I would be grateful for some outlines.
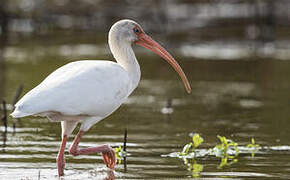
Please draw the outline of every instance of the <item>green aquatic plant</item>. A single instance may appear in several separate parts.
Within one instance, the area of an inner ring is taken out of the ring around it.
[[[193,164],[190,165],[192,166],[188,167],[191,169],[192,173],[192,177],[196,178],[200,176],[200,174],[203,170],[203,165],[196,163],[195,159]]]
[[[216,156],[221,156],[226,157],[226,156],[230,157],[232,156],[228,156],[229,152],[229,150],[234,150],[235,152],[235,153],[234,157],[238,155],[239,151],[238,147],[238,143],[237,143],[230,139],[228,139],[224,136],[219,136],[219,135],[217,136],[220,142],[220,144],[218,144],[214,147],[215,153],[216,151]]]
[[[127,154],[126,151],[125,152],[120,144],[118,147],[114,149],[116,158],[117,159],[117,163],[120,164],[121,164],[123,156],[124,157],[126,157]]]
[[[203,139],[198,133],[195,133],[192,138],[193,143],[193,147],[196,148],[203,143],[204,140]]]
[[[192,146],[192,143],[187,143],[189,144],[184,145],[183,149],[179,154],[179,155],[184,156],[189,154],[189,151]]]
[[[190,162],[187,158],[183,158],[184,162],[184,163],[187,167],[187,170],[192,172],[192,177],[196,178],[201,176],[200,175],[200,174],[203,170],[203,168],[204,166],[200,164],[199,165],[195,159],[192,159]]]
[[[182,151],[180,152],[179,153],[180,156],[183,156],[183,157],[184,163],[187,167],[188,170],[192,172],[192,177],[196,178],[200,176],[200,172],[204,171],[203,170],[203,165],[197,163],[195,159],[194,158],[196,155],[196,148],[198,148],[203,142],[204,141],[202,137],[197,133],[195,133],[192,138],[192,141],[187,144],[185,144]],[[192,152],[194,156],[190,163],[189,160],[185,157],[184,156],[187,156],[191,153],[189,152]]]
[[[192,138],[192,142],[188,143],[189,144],[184,145],[182,152],[179,153],[180,156],[185,156],[189,154],[190,150],[194,153],[194,157],[196,155],[196,151],[195,151],[198,146],[203,143],[204,140],[203,139],[198,133],[195,133]]]
[[[251,138],[251,144],[248,144],[247,147],[250,148],[255,148],[256,149],[260,147],[260,145],[255,143],[255,139],[253,138]]]
[[[219,136],[219,135],[217,136],[220,142],[220,144],[218,144],[213,148],[215,149],[210,151],[214,152],[213,151],[215,152],[215,156],[220,157],[221,157],[221,161],[218,167],[220,169],[226,166],[230,166],[238,161],[236,158],[238,155],[239,151],[238,147],[238,143],[237,143],[230,139],[228,139],[224,136]],[[230,155],[233,154],[235,155]]]
[[[251,138],[251,144],[248,144],[247,147],[248,148],[252,149],[250,150],[251,152],[251,156],[254,157],[255,156],[255,152],[257,151],[260,146],[260,145],[255,143],[255,139],[253,138]]]
[[[195,133],[192,137],[192,141],[184,145],[184,146],[181,152],[174,153],[173,152],[171,157],[178,157],[183,159],[184,161],[185,166],[186,164],[188,170],[192,172],[192,177],[197,178],[195,177],[200,177],[200,174],[203,170],[203,165],[197,163],[195,158],[198,157],[212,156],[219,157],[221,161],[220,162],[217,168],[221,169],[227,166],[231,166],[233,164],[238,162],[237,158],[240,152],[245,153],[252,152],[252,156],[253,158],[255,152],[260,148],[260,145],[255,143],[255,139],[253,138],[251,139],[251,143],[246,146],[238,146],[238,143],[232,140],[227,138],[224,136],[220,136],[218,135],[217,137],[219,141],[214,147],[214,148],[205,149],[201,149],[197,150],[198,147],[203,143],[204,139],[197,133]]]
[[[221,169],[226,166],[230,166],[235,163],[238,162],[238,159],[233,158],[235,159],[233,159],[229,157],[231,156],[227,155],[226,156],[221,158],[221,161],[218,167],[218,169]],[[230,160],[230,162],[227,161]]]

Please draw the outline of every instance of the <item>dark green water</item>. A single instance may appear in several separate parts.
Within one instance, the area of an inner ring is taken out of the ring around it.
[[[290,150],[289,145],[290,109],[290,63],[286,61],[253,59],[249,60],[231,61],[198,60],[173,54],[184,69],[192,85],[192,93],[187,95],[181,82],[171,67],[158,57],[147,52],[145,53],[138,51],[137,55],[142,69],[142,79],[138,87],[125,104],[109,117],[92,127],[85,135],[80,146],[89,147],[107,143],[115,147],[123,143],[124,128],[128,128],[128,145],[127,149],[130,154],[127,158],[127,169],[125,173],[123,164],[117,165],[115,172],[111,172],[106,169],[100,154],[74,157],[66,153],[66,162],[65,179],[104,179],[113,176],[117,179],[192,178],[192,172],[187,167],[182,159],[162,156],[174,152],[181,151],[183,146],[191,140],[190,133],[199,133],[205,140],[201,148],[211,148],[218,142],[217,135],[225,136],[234,140],[243,146],[247,145],[253,136],[262,147],[277,147],[277,150],[265,150],[251,158],[251,154],[242,154],[237,157],[237,162],[219,169],[220,158],[207,156],[195,159],[197,163],[204,167],[200,174],[200,178],[217,179],[290,179]],[[38,179],[40,174],[40,179],[57,179],[57,173],[55,161],[61,139],[60,135],[61,131],[59,123],[53,123],[44,118],[28,117],[16,123],[16,132],[13,134],[12,121],[10,117],[6,143],[0,147],[0,179]],[[26,47],[7,47],[6,52],[10,53],[6,60],[5,66],[0,75],[2,80],[1,87],[2,96],[10,103],[19,84],[23,84],[25,93],[38,84],[53,70],[68,62],[79,59],[113,59],[107,52],[106,47],[101,45],[99,49],[93,46],[92,52],[83,53],[79,46],[62,46],[67,55],[60,54],[59,47],[46,46],[38,42]],[[174,111],[171,115],[162,114],[161,109],[165,106],[168,99],[172,99]],[[87,50],[92,46],[84,46],[83,49]],[[1,123],[1,132],[4,129]],[[4,135],[1,139],[3,144]]]

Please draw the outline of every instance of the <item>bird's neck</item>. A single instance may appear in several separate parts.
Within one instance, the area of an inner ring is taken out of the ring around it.
[[[135,56],[135,54],[130,43],[121,43],[123,44],[118,43],[118,41],[109,40],[109,43],[111,51],[118,64],[119,64],[127,71],[129,76],[131,80],[131,88],[130,93],[136,88],[140,80],[141,74],[140,67],[138,62]]]

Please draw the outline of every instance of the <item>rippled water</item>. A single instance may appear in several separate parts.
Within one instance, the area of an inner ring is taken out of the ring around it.
[[[263,60],[241,61],[216,61],[198,60],[190,58],[177,58],[187,74],[192,85],[192,94],[187,94],[177,76],[170,67],[156,56],[146,55],[139,53],[138,55],[142,71],[142,80],[137,90],[133,93],[125,104],[109,117],[94,126],[85,134],[80,146],[89,147],[107,143],[115,147],[123,144],[123,135],[126,127],[128,131],[128,145],[127,150],[130,154],[127,158],[127,172],[122,164],[118,165],[114,173],[106,169],[100,154],[73,157],[66,152],[66,162],[65,179],[115,179],[192,178],[193,174],[181,158],[163,156],[171,153],[181,151],[184,145],[191,140],[190,134],[199,133],[205,140],[200,148],[205,149],[212,148],[218,142],[217,135],[225,136],[234,140],[242,146],[249,144],[252,137],[265,149],[262,153],[256,153],[254,157],[249,154],[242,154],[237,157],[238,161],[230,165],[219,168],[221,158],[210,156],[196,158],[196,163],[202,165],[203,169],[199,175],[202,178],[219,179],[290,179],[290,170],[289,131],[290,123],[289,119],[290,63],[286,61]],[[57,173],[55,161],[61,139],[60,135],[61,131],[59,123],[50,122],[46,119],[34,117],[29,117],[16,121],[16,130],[12,128],[13,120],[9,117],[9,126],[7,135],[1,138],[2,145],[0,149],[0,179],[57,179]],[[1,87],[4,92],[3,97],[10,103],[19,84],[23,84],[25,93],[42,81],[50,72],[64,64],[77,58],[69,58],[64,54],[52,54],[48,56],[39,55],[37,59],[26,57],[20,61],[15,57],[8,57],[5,69],[1,73],[5,80]],[[172,102],[173,114],[164,114],[160,111],[165,107],[170,98]],[[113,59],[104,53],[98,56],[91,54],[89,59]],[[60,51],[67,53],[71,49],[63,46]],[[87,46],[80,46],[87,50]],[[4,128],[1,123],[1,132]],[[73,137],[68,141],[72,142]],[[45,50],[41,49],[40,53]]]

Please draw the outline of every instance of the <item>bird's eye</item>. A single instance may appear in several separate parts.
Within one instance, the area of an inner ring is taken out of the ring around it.
[[[137,35],[140,31],[136,26],[133,30]]]

